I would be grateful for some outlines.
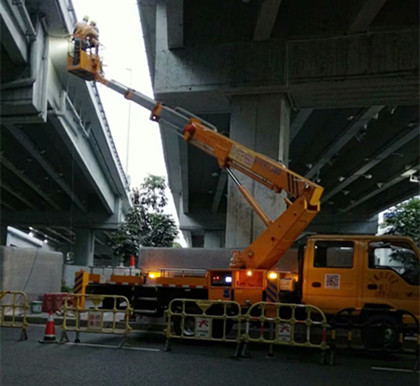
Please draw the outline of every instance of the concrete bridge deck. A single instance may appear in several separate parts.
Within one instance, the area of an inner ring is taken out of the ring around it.
[[[360,0],[356,1],[268,0],[207,1],[181,0],[140,0],[138,4],[154,91],[157,99],[169,105],[183,107],[204,118],[233,139],[289,165],[290,169],[325,186],[321,212],[307,230],[319,232],[376,232],[378,212],[419,193],[419,5],[417,0]],[[170,184],[180,217],[181,228],[194,246],[223,247],[244,247],[261,231],[262,225],[238,195],[225,173],[221,172],[213,159],[194,148],[188,147],[170,133],[163,131],[163,139]],[[241,175],[244,184],[262,200],[267,213],[276,216],[277,208],[269,203],[273,200]]]
[[[76,20],[72,2],[67,0],[25,1],[1,1],[1,209],[2,245],[5,238],[7,225],[26,231],[31,230],[36,233],[38,238],[45,238],[55,249],[74,252],[76,262],[92,265],[94,256],[109,255],[104,231],[116,229],[131,206],[128,183],[120,162],[102,104],[95,84],[86,82],[67,73],[65,66],[69,40]]]

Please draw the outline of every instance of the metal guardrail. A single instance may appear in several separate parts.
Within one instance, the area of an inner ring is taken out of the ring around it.
[[[230,342],[237,344],[234,356],[248,356],[249,343],[264,343],[269,345],[269,356],[273,353],[273,345],[283,345],[316,348],[321,349],[321,363],[333,363],[333,354],[326,340],[328,324],[324,313],[318,307],[307,305],[259,302],[254,304],[244,314],[239,303],[232,301],[221,301],[182,299],[174,299],[170,302],[167,312],[166,342],[165,351],[170,350],[170,339],[174,338],[190,340],[200,340]]]
[[[109,295],[75,295],[65,300],[63,310],[63,319],[60,343],[64,343],[70,341],[67,335],[67,331],[76,332],[75,343],[80,342],[80,333],[93,333],[123,335],[123,339],[118,347],[123,345],[126,337],[132,329],[129,325],[129,321],[133,311],[127,298],[123,296]],[[105,303],[108,308],[104,308]],[[108,306],[112,304],[112,309]]]
[[[241,342],[241,325],[242,321],[241,308],[238,302],[230,301],[218,301],[199,299],[173,299],[169,304],[167,312],[166,342],[165,351],[170,351],[170,338],[185,339],[191,339],[211,341],[231,342],[235,343],[239,346]],[[231,333],[231,329],[235,323],[238,329]]]
[[[29,307],[26,293],[19,291],[12,291],[2,290],[0,293],[0,304],[1,312],[0,325],[1,327],[18,328],[22,330],[20,340],[27,340],[27,329],[26,331],[27,323],[27,311]]]
[[[326,317],[322,310],[312,305],[278,303],[259,302],[252,305],[244,316],[245,326],[245,332],[243,335],[243,341],[242,356],[248,355],[248,351],[249,343],[263,343],[269,345],[269,356],[273,355],[273,345],[283,345],[314,348],[318,348],[322,350],[322,356],[321,363],[333,363],[333,355],[327,342],[327,333],[328,325]]]

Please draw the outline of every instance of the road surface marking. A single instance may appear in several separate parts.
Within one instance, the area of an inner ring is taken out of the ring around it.
[[[407,369],[397,368],[379,367],[371,367],[372,370],[387,371],[403,372],[416,373],[420,373],[419,371]]]
[[[162,350],[160,349],[149,348],[135,347],[127,347],[121,346],[123,347],[117,346],[99,344],[87,343],[81,343],[67,342],[64,344],[68,345],[81,346],[94,347],[103,348],[122,349],[133,350],[144,351],[159,352]]]

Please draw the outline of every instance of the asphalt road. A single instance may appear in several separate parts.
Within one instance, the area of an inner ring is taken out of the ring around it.
[[[37,342],[44,337],[44,326],[28,326],[28,340],[19,342],[20,330],[1,328],[1,356],[0,361],[1,369],[0,382],[1,386],[64,385],[184,385],[242,385],[317,385],[338,386],[353,385],[362,386],[391,385],[418,386],[420,378],[418,372],[412,372],[413,358],[405,356],[390,356],[382,358],[375,358],[370,354],[337,352],[335,366],[319,365],[320,354],[318,350],[283,347],[276,348],[274,357],[266,358],[267,348],[258,345],[250,347],[251,358],[233,359],[235,348],[232,344],[219,344],[199,342],[172,341],[172,351],[164,352],[165,339],[162,335],[154,333],[131,333],[124,348],[115,348],[121,342],[119,337],[105,335],[81,334],[81,344],[41,344]],[[56,328],[56,335],[60,338],[60,330]],[[95,344],[106,345],[96,348]],[[409,370],[404,372],[390,369]],[[74,340],[74,335],[70,334],[69,338]],[[376,368],[389,368],[386,371]]]

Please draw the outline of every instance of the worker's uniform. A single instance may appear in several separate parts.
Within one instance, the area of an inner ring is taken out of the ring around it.
[[[99,31],[97,27],[91,25],[87,27],[87,31],[86,35],[88,40],[89,48],[91,48],[95,47],[95,53],[98,54],[99,50]]]
[[[87,34],[89,31],[89,25],[84,21],[80,22],[78,22],[75,26],[73,34],[74,44],[74,50],[73,65],[75,65],[79,64],[80,60],[80,50],[84,50],[85,51],[88,47]]]

